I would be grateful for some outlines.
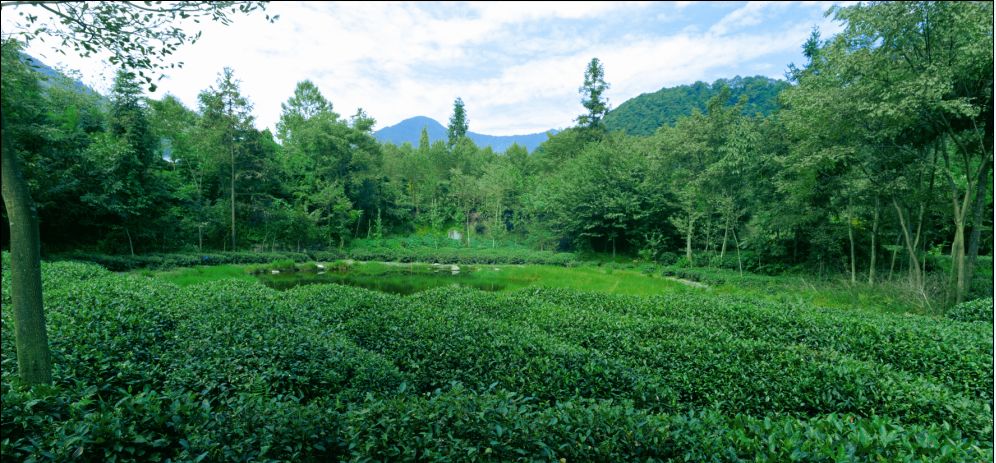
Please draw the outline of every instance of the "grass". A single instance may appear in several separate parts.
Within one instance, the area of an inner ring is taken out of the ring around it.
[[[455,277],[443,274],[440,278],[467,286],[481,288],[492,287],[510,290],[528,287],[562,288],[583,290],[611,294],[622,294],[647,296],[670,292],[694,290],[678,282],[658,276],[646,275],[634,270],[622,270],[605,267],[585,266],[571,268],[543,265],[478,265],[474,266],[459,266],[461,273]],[[181,286],[226,279],[258,280],[247,271],[253,266],[233,265],[209,267],[201,266],[160,272],[142,271],[138,273],[168,281]],[[349,276],[359,279],[396,279],[400,285],[407,277],[403,273],[407,270],[423,275],[432,268],[425,264],[409,264],[393,265],[377,262],[367,262],[350,265]],[[262,276],[263,278],[286,279],[298,278],[294,275]],[[325,264],[332,268],[338,264]]]
[[[187,286],[212,281],[231,279],[252,281],[256,281],[256,278],[247,272],[247,265],[225,264],[227,265],[209,266],[201,266],[181,268],[165,271],[157,271],[142,270],[134,272],[164,280],[179,286]]]
[[[666,292],[686,291],[691,289],[681,283],[657,276],[646,275],[634,270],[618,270],[604,267],[586,266],[567,268],[539,265],[526,265],[522,266],[506,266],[482,267],[478,273],[482,279],[497,279],[511,282],[509,289],[530,286],[557,288],[576,289],[603,293],[647,296],[660,294]]]
[[[632,263],[604,262],[571,267],[532,264],[520,265],[460,265],[461,272],[456,276],[450,276],[448,271],[433,273],[429,264],[398,264],[378,262],[358,262],[350,266],[348,272],[334,277],[333,272],[312,282],[349,284],[389,292],[408,294],[434,287],[455,284],[487,290],[512,290],[526,287],[575,289],[602,293],[644,296],[689,291],[709,291],[719,295],[734,295],[784,303],[803,303],[814,306],[853,311],[868,311],[882,313],[907,313],[936,316],[943,315],[944,309],[940,302],[933,299],[925,301],[921,295],[911,291],[903,280],[883,281],[870,285],[862,281],[852,285],[846,278],[821,279],[806,275],[767,276],[713,268],[663,268],[663,273],[672,277],[660,276],[662,268],[651,266],[640,271]],[[258,266],[248,265],[220,265],[185,268],[158,272],[146,270],[137,272],[182,286],[224,279],[256,280],[262,278],[278,282],[271,285],[283,289],[297,284],[295,279],[313,277],[314,273],[304,272],[289,274],[252,276],[249,271]],[[692,287],[675,279],[702,282],[708,289]],[[331,269],[346,264],[339,262],[325,264]]]
[[[946,282],[946,275],[938,271],[929,273],[927,280],[926,300],[923,294],[912,289],[903,275],[890,280],[882,276],[873,286],[861,278],[853,285],[846,274],[831,278],[819,278],[803,274],[785,274],[777,276],[770,276],[747,273],[741,275],[738,271],[703,267],[691,268],[663,267],[665,273],[707,284],[717,293],[746,296],[776,302],[799,303],[845,310],[868,310],[885,313],[910,313],[922,315],[942,316],[946,308],[943,293]],[[991,276],[978,273],[974,285],[979,291],[977,297],[991,295]]]

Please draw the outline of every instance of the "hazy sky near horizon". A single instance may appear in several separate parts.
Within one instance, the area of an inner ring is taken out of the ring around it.
[[[298,80],[312,80],[343,116],[352,115],[359,106],[376,119],[378,129],[421,114],[447,124],[456,96],[464,100],[472,132],[496,135],[525,134],[565,128],[583,111],[578,91],[587,62],[594,56],[603,61],[610,105],[614,108],[629,98],[665,87],[726,77],[756,75],[783,78],[789,63],[803,64],[801,46],[815,26],[825,38],[839,31],[841,26],[823,15],[834,2],[671,2],[495,3],[324,3],[270,2],[266,12],[281,17],[271,25],[260,13],[235,17],[231,26],[202,22],[203,37],[196,44],[183,46],[174,56],[185,65],[161,80],[153,99],[170,93],[195,110],[198,92],[214,85],[223,66],[232,67],[244,94],[252,101],[258,127],[274,127],[280,115],[280,104],[290,97]],[[104,92],[109,88],[113,69],[99,59],[59,54],[49,47],[50,42],[33,42],[27,51],[53,67],[80,70],[84,82]],[[4,32],[17,9],[4,8]]]

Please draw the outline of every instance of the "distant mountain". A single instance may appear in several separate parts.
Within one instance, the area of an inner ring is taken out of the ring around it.
[[[426,128],[431,144],[438,140],[447,141],[447,128],[433,119],[423,116],[417,116],[402,121],[395,125],[383,128],[374,133],[374,137],[381,142],[388,142],[398,145],[408,142],[414,146],[418,145],[422,129]],[[524,135],[497,136],[468,132],[468,136],[479,147],[489,146],[496,152],[503,152],[515,142],[531,152],[543,142],[548,139],[547,133],[539,133]],[[556,130],[552,130],[548,133],[555,134]]]
[[[747,95],[748,100],[743,113],[751,115],[758,113],[767,115],[777,109],[777,95],[791,84],[786,82],[761,76],[749,77],[736,77],[731,79],[720,79],[711,84],[699,81],[693,84],[660,89],[656,92],[644,94],[626,101],[605,116],[604,121],[609,130],[621,130],[632,135],[650,135],[663,125],[673,125],[678,118],[690,115],[694,108],[704,112],[707,101],[717,94],[723,85],[729,86],[731,90],[730,104],[736,103],[742,95]]]
[[[100,94],[77,79],[67,76],[36,58],[22,52],[20,60],[42,76],[41,84],[44,88],[53,85],[70,88],[81,94],[98,95]]]

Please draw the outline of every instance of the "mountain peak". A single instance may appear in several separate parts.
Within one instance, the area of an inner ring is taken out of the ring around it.
[[[422,129],[426,129],[431,143],[441,140],[446,141],[448,137],[446,126],[429,117],[423,116],[414,116],[391,126],[386,127],[376,131],[373,136],[380,142],[388,142],[398,145],[408,142],[414,145],[418,145]],[[531,152],[543,142],[548,139],[547,133],[557,133],[552,130],[547,132],[522,135],[497,136],[468,132],[468,137],[480,147],[490,146],[495,152],[503,152],[514,144],[522,146]]]

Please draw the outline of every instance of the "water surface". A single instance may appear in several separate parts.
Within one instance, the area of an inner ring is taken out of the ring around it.
[[[287,273],[256,275],[261,282],[274,289],[284,290],[301,285],[333,283],[358,287],[396,294],[406,295],[437,287],[454,285],[488,291],[498,291],[508,288],[509,282],[480,275],[475,267],[463,266],[453,267],[449,265],[434,266],[421,264],[411,265],[394,265],[356,264],[358,265],[330,267],[324,271],[314,272],[303,271]]]

